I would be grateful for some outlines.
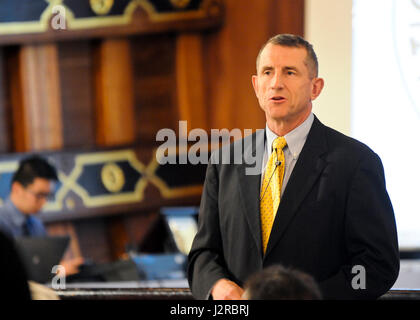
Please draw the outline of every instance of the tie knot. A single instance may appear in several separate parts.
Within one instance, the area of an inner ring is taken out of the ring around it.
[[[284,137],[277,137],[273,142],[273,149],[278,149],[282,150],[286,145],[287,143]]]

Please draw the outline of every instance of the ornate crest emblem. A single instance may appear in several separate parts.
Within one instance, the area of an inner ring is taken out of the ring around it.
[[[124,185],[125,181],[124,174],[122,170],[117,164],[113,163],[108,163],[102,168],[101,175],[102,182],[106,189],[111,192],[119,192],[122,188]]]
[[[176,8],[178,9],[182,9],[186,7],[191,1],[192,0],[170,0],[171,4]]]
[[[393,34],[394,36],[394,45],[396,52],[396,56],[404,87],[413,105],[416,109],[418,115],[420,116],[420,0],[394,0]]]
[[[108,14],[112,7],[114,3],[114,0],[90,0],[90,5],[92,10],[98,15],[104,15]]]

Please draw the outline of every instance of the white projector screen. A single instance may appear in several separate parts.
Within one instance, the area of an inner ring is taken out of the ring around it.
[[[324,123],[367,144],[381,157],[384,167],[388,190],[395,212],[400,250],[420,250],[420,0],[305,0],[305,37],[314,45],[320,64],[320,76],[325,79],[325,87],[320,97],[315,101],[314,111]]]
[[[385,170],[388,191],[394,207],[401,249],[409,249],[420,248],[420,0],[353,0],[352,86],[351,115],[351,135],[367,144],[381,157]]]

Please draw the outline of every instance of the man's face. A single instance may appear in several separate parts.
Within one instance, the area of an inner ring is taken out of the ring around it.
[[[266,115],[267,122],[283,122],[292,124],[301,122],[308,116],[312,109],[312,105],[311,101],[315,99],[321,91],[323,86],[323,80],[319,78],[311,78],[309,70],[305,63],[307,55],[305,48],[286,47],[278,45],[268,44],[261,53],[257,73],[257,75],[252,77],[253,86],[261,108],[263,109]]]
[[[14,192],[16,196],[13,198],[17,200],[15,204],[19,210],[26,214],[34,214],[39,212],[42,208],[51,194],[52,186],[52,181],[42,178],[35,178],[33,182],[25,187],[16,181],[12,187],[12,192]]]

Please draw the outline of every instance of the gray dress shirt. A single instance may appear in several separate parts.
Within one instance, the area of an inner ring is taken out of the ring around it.
[[[46,236],[47,233],[42,221],[37,217],[33,215],[27,216],[18,210],[9,197],[0,209],[0,231],[12,238],[23,236]]]

